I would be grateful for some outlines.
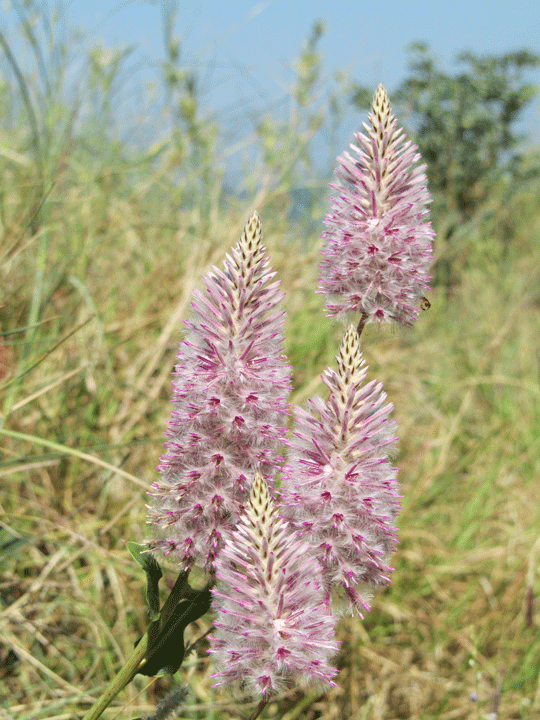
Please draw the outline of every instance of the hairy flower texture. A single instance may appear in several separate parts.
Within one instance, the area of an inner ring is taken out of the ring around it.
[[[217,613],[211,649],[218,671],[215,675],[219,685],[237,682],[255,696],[268,699],[290,681],[328,685],[338,672],[328,664],[329,658],[337,652],[338,644],[334,637],[335,620],[330,613],[323,590],[319,584],[321,569],[309,544],[299,539],[289,524],[279,517],[276,507],[260,474],[255,474],[249,502],[234,532],[227,533],[226,543],[216,562],[218,583],[213,590],[214,597],[213,606]]]
[[[361,589],[365,583],[372,585],[387,584],[392,569],[385,564],[386,555],[394,549],[396,541],[394,519],[399,510],[397,471],[389,462],[389,452],[395,440],[395,424],[389,417],[393,405],[385,403],[386,395],[377,381],[365,382],[367,368],[361,354],[357,332],[352,324],[344,335],[337,360],[337,372],[329,368],[321,378],[331,392],[328,401],[316,398],[309,401],[310,412],[297,408],[295,430],[291,443],[289,459],[282,482],[282,513],[315,548],[324,571],[324,582],[329,593],[337,589],[360,614],[369,607]]]
[[[149,520],[153,525],[155,538],[147,543],[151,549],[175,554],[184,570],[197,563],[212,573],[215,559],[222,546],[222,531],[235,526],[239,515],[249,496],[251,481],[255,470],[271,478],[281,466],[286,421],[289,409],[287,398],[290,387],[290,369],[281,353],[283,344],[282,326],[284,312],[278,309],[282,297],[262,243],[261,221],[257,213],[253,213],[246,225],[239,243],[226,258],[223,272],[214,266],[204,279],[206,292],[193,292],[193,312],[184,341],[180,345],[173,383],[174,410],[168,427],[166,449],[159,468],[161,480],[153,484]]]
[[[420,313],[420,301],[429,285],[428,269],[432,259],[432,240],[434,233],[429,222],[427,205],[430,201],[424,165],[417,165],[420,156],[415,145],[405,139],[405,135],[392,114],[385,89],[380,85],[375,95],[369,116],[370,126],[363,124],[367,134],[360,132],[355,135],[358,145],[350,145],[356,156],[346,153],[338,159],[341,167],[336,171],[342,182],[331,185],[339,195],[331,199],[332,211],[324,221],[328,229],[321,235],[325,239],[319,291],[329,295],[327,316],[341,316],[352,311],[362,313],[362,323],[377,321],[397,322],[410,326]]]

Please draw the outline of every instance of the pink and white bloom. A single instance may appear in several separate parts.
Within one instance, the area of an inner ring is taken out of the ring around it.
[[[168,427],[166,449],[159,468],[161,479],[152,486],[148,521],[153,525],[154,537],[148,544],[151,549],[176,556],[183,570],[199,563],[212,573],[215,560],[223,544],[222,533],[226,528],[233,529],[249,496],[251,479],[257,470],[270,479],[282,465],[283,442],[289,406],[287,400],[290,387],[290,368],[282,354],[283,342],[282,328],[284,312],[280,308],[281,294],[262,242],[261,222],[257,213],[253,213],[246,225],[239,243],[226,258],[223,271],[215,267],[204,278],[206,292],[193,292],[192,319],[186,323],[187,333],[180,345],[173,383],[174,410]]]
[[[351,325],[345,334],[337,359],[338,371],[328,368],[322,378],[330,393],[327,402],[318,397],[308,401],[309,409],[295,409],[296,419],[288,462],[281,483],[282,504],[280,511],[312,545],[323,569],[323,581],[328,594],[339,591],[359,613],[368,606],[364,585],[387,584],[392,569],[385,562],[397,542],[394,520],[400,508],[396,470],[390,463],[389,454],[395,442],[395,423],[389,418],[393,405],[385,404],[386,396],[377,380],[365,383],[367,368],[361,354],[357,330]]]
[[[249,501],[235,531],[227,531],[225,545],[216,561],[217,584],[213,591],[213,607],[217,614],[211,649],[218,671],[214,676],[218,679],[217,685],[236,683],[254,696],[267,700],[293,681],[307,684],[334,685],[333,679],[338,672],[328,662],[337,651],[338,645],[334,638],[335,620],[330,613],[320,581],[321,569],[308,543],[299,539],[288,523],[279,517],[276,507],[260,474],[255,474]]]
[[[350,144],[352,154],[346,152],[339,158],[338,183],[331,185],[338,194],[331,199],[332,211],[324,221],[328,229],[321,235],[325,239],[319,291],[328,294],[327,315],[337,317],[352,312],[361,314],[359,329],[367,322],[384,321],[411,325],[420,313],[421,300],[429,286],[428,269],[432,260],[432,231],[427,206],[430,201],[424,165],[417,165],[420,158],[417,147],[410,142],[392,114],[386,90],[380,85],[375,95],[369,117],[370,125],[363,123],[366,133],[355,133],[357,144]]]

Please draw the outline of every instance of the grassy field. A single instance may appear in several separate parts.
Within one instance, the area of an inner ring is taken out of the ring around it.
[[[262,216],[266,245],[287,293],[286,352],[294,368],[295,403],[323,390],[318,377],[336,353],[342,330],[324,317],[324,300],[314,293],[325,204],[314,204],[305,218],[290,223],[291,189],[303,171],[312,187],[325,183],[302,164],[301,150],[307,146],[317,125],[298,121],[303,109],[293,92],[286,159],[268,150],[284,128],[267,125],[259,137],[258,180],[247,178],[242,199],[223,190],[223,163],[214,162],[216,130],[185,111],[182,124],[160,144],[135,153],[111,138],[98,150],[99,120],[93,134],[75,132],[70,114],[49,98],[49,113],[38,116],[44,128],[61,127],[37,146],[30,122],[15,133],[1,129],[0,264],[2,293],[0,303],[1,444],[0,529],[0,720],[58,720],[82,717],[147,627],[143,576],[124,545],[146,537],[145,492],[155,477],[169,413],[170,375],[193,287],[236,241],[253,208]],[[382,380],[395,409],[401,441],[397,460],[404,498],[392,585],[377,594],[365,619],[341,620],[338,687],[325,695],[292,690],[269,705],[263,718],[349,720],[540,718],[540,501],[540,188],[534,183],[513,190],[501,187],[486,206],[449,240],[436,242],[437,262],[451,264],[456,282],[436,285],[430,296],[432,305],[412,331],[394,331],[368,325],[361,339],[372,377]],[[175,676],[149,680],[139,676],[115,701],[104,717],[135,718],[152,713],[158,701],[175,682],[189,686],[189,699],[179,718],[225,720],[249,716],[248,701],[212,690],[211,669],[203,641]],[[193,640],[210,627],[207,618],[188,630]]]

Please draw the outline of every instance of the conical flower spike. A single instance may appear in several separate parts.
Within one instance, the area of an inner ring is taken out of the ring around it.
[[[434,233],[429,222],[427,205],[430,201],[424,165],[418,165],[420,156],[392,115],[386,92],[381,84],[375,95],[369,117],[370,125],[364,124],[365,132],[356,134],[357,145],[350,146],[354,154],[345,153],[338,159],[340,166],[337,171],[339,182],[331,186],[338,192],[332,199],[332,211],[324,221],[328,229],[322,236],[325,240],[319,290],[329,295],[327,316],[340,316],[352,312],[360,316],[359,328],[367,322],[384,321],[410,325],[418,318],[422,305],[422,298],[429,287],[428,269],[432,259],[432,240]]]
[[[279,309],[282,297],[262,243],[260,218],[255,212],[246,225],[239,243],[226,258],[224,271],[214,267],[204,279],[206,292],[193,292],[192,315],[184,340],[180,346],[173,384],[174,409],[167,433],[169,439],[160,465],[161,479],[153,485],[149,521],[154,527],[155,538],[148,547],[176,555],[183,570],[196,563],[212,572],[215,559],[222,546],[223,529],[234,527],[241,510],[247,501],[254,471],[273,477],[282,464],[282,447],[288,410],[287,398],[290,387],[290,370],[282,354],[282,328],[284,312]]]
[[[322,378],[331,392],[327,402],[318,397],[309,401],[309,412],[297,407],[295,429],[291,444],[289,461],[282,479],[282,515],[291,522],[312,545],[323,567],[325,585],[329,592],[340,589],[359,613],[369,605],[361,587],[365,583],[375,585],[388,583],[391,569],[384,561],[396,543],[394,519],[399,509],[397,471],[389,462],[389,453],[394,442],[395,423],[388,418],[393,406],[385,403],[386,396],[381,384],[374,381],[365,384],[367,369],[360,351],[358,334],[352,324],[345,334],[337,360],[337,372],[328,368]]]
[[[226,534],[226,543],[216,562],[218,583],[214,590],[213,606],[217,613],[211,651],[217,667],[218,684],[238,683],[256,697],[268,699],[291,682],[328,685],[338,672],[328,664],[329,658],[337,652],[338,644],[334,639],[335,619],[330,615],[324,593],[319,584],[321,569],[308,543],[301,541],[286,522],[279,515],[261,474],[255,474],[249,502],[234,532]]]

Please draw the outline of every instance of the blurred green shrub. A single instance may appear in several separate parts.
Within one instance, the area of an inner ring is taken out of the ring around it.
[[[477,56],[469,52],[459,54],[456,61],[464,67],[460,73],[450,74],[443,71],[425,43],[418,42],[410,45],[409,73],[390,97],[397,115],[418,147],[427,168],[429,188],[433,198],[432,215],[438,238],[434,269],[435,283],[444,286],[448,294],[455,288],[474,250],[470,243],[471,234],[476,234],[478,226],[512,198],[531,179],[537,178],[540,172],[540,156],[529,151],[521,153],[522,143],[526,138],[518,134],[516,126],[524,111],[538,92],[538,86],[523,80],[524,73],[540,65],[540,57],[526,50],[520,50],[498,56]],[[372,93],[370,89],[357,85],[352,85],[351,103],[360,108],[368,107]],[[504,244],[506,239],[502,235],[498,240]]]
[[[470,218],[489,195],[504,173],[510,173],[514,179],[519,179],[522,168],[518,147],[523,138],[516,133],[516,124],[538,91],[537,85],[523,81],[523,72],[540,65],[540,57],[526,50],[520,50],[498,56],[477,56],[469,52],[459,53],[456,61],[464,67],[463,71],[453,75],[442,71],[425,43],[417,42],[410,46],[409,74],[391,95],[394,107],[418,146],[423,159],[428,164],[428,174],[435,210],[456,213],[461,220]],[[353,91],[352,102],[363,109],[372,93],[357,85]]]

